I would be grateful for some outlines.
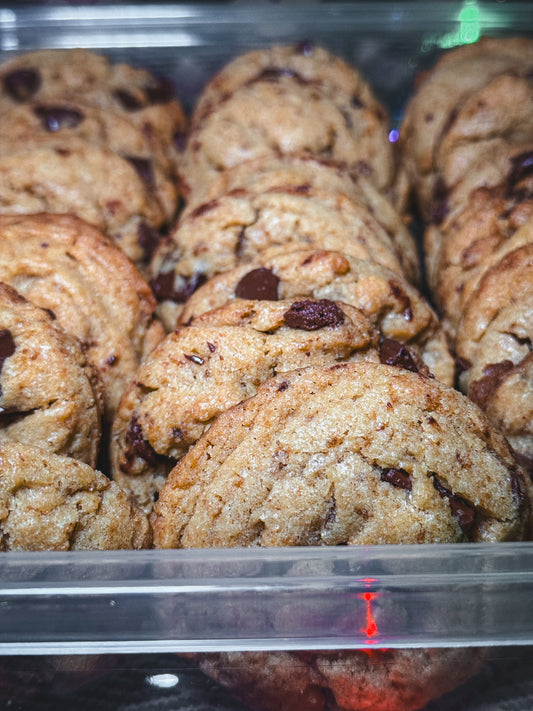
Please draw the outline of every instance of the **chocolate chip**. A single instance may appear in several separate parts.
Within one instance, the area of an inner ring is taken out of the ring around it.
[[[148,159],[135,156],[125,156],[126,160],[134,167],[139,176],[148,187],[152,189],[155,187],[155,178],[152,161]]]
[[[308,39],[298,42],[295,48],[297,52],[305,56],[309,56],[314,52],[315,45],[313,41]]]
[[[282,381],[278,387],[277,390],[277,392],[282,392],[288,389],[289,388],[289,384],[288,381]]]
[[[433,485],[442,498],[447,498],[453,515],[457,518],[460,528],[467,537],[470,537],[475,523],[476,513],[475,509],[464,499],[454,494],[440,482],[436,475],[433,475]]]
[[[34,114],[39,118],[44,129],[50,132],[56,132],[65,128],[69,129],[76,128],[85,118],[83,113],[75,109],[57,106],[46,106],[41,105],[34,107]]]
[[[162,239],[161,233],[154,228],[143,221],[141,221],[137,230],[137,237],[139,245],[143,251],[143,254],[146,261],[150,260],[157,249]]]
[[[409,473],[402,469],[389,468],[385,469],[381,469],[381,480],[390,484],[395,487],[410,491],[412,490],[412,484]]]
[[[144,90],[149,103],[153,105],[170,103],[175,97],[175,91],[172,82],[167,78],[162,77],[157,79],[152,83],[146,86]]]
[[[5,360],[11,356],[16,351],[16,346],[13,337],[11,333],[8,329],[0,329],[0,373],[4,365]]]
[[[353,95],[350,101],[350,105],[354,108],[361,109],[359,108],[364,108],[364,104],[361,100],[359,96],[355,95]]]
[[[207,342],[207,345],[210,352],[213,353],[216,351],[216,345],[210,342]]]
[[[141,426],[136,416],[133,416],[128,426],[125,437],[126,447],[125,455],[127,460],[131,460],[136,455],[142,458],[149,464],[154,467],[157,462],[158,456],[148,440],[144,438]]]
[[[107,365],[111,366],[115,365],[118,360],[118,358],[116,355],[112,354],[105,361]]]
[[[449,212],[448,198],[449,192],[447,185],[441,176],[439,176],[434,185],[432,199],[432,210],[430,219],[433,224],[441,224]]]
[[[508,372],[514,368],[514,364],[509,360],[503,360],[503,361],[485,366],[483,370],[483,376],[476,381],[472,382],[468,390],[468,396],[483,409],[486,407],[491,396],[499,386]]]
[[[380,363],[402,368],[412,372],[419,372],[416,362],[406,345],[392,339],[384,338],[380,346]]]
[[[205,274],[201,273],[196,273],[189,277],[181,276],[177,278],[183,283],[181,287],[175,288],[176,277],[173,271],[159,274],[150,284],[155,295],[158,301],[168,300],[178,303],[184,303],[207,279]]]
[[[185,150],[187,142],[187,134],[182,131],[176,131],[173,136],[173,142],[175,147],[179,152],[183,152]]]
[[[406,321],[411,321],[413,317],[411,302],[408,296],[398,284],[392,280],[389,280],[389,286],[392,294],[395,299],[400,302],[401,308],[403,308],[403,316]]]
[[[201,365],[204,363],[204,359],[201,357],[197,355],[193,354],[184,354],[186,359],[196,364]]]
[[[192,218],[196,218],[201,216],[216,208],[219,203],[218,199],[214,199],[203,203],[196,208],[190,212],[189,217]]]
[[[238,298],[262,300],[270,300],[274,301],[278,300],[278,292],[279,278],[269,269],[264,267],[260,267],[249,272],[242,277],[236,286],[235,293]]]
[[[113,93],[117,100],[125,110],[131,112],[135,111],[140,110],[143,106],[142,102],[133,94],[129,91],[125,89],[116,89]]]
[[[459,375],[469,370],[472,366],[471,362],[464,358],[459,356],[455,356],[455,366],[456,374]]]
[[[317,301],[305,300],[294,302],[290,308],[284,314],[284,318],[289,327],[305,330],[316,330],[325,327],[335,327],[343,323],[344,319],[344,314],[341,308],[333,301],[324,299]]]
[[[527,151],[515,156],[510,159],[511,169],[507,177],[508,192],[513,190],[515,185],[533,174],[533,151]]]
[[[4,76],[3,81],[4,90],[15,101],[21,103],[30,99],[40,89],[42,81],[40,74],[37,69],[19,69],[11,72]]]

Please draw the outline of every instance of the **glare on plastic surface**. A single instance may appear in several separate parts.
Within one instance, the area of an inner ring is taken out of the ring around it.
[[[146,677],[146,682],[151,686],[157,688],[163,689],[167,689],[175,687],[179,682],[179,678],[176,674],[170,673],[162,673],[151,675]]]

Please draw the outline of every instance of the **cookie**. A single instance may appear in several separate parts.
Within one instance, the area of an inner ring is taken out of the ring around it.
[[[56,324],[80,341],[85,355],[96,371],[104,389],[104,417],[107,422],[111,422],[123,391],[142,359],[157,343],[163,335],[162,327],[154,317],[156,303],[150,288],[127,257],[92,226],[74,217],[66,215],[39,214],[35,215],[0,215],[0,280],[12,285],[26,298],[52,314]]]
[[[461,388],[487,412],[490,418],[506,436],[515,450],[525,462],[529,462],[529,468],[533,470],[533,362],[531,345],[533,337],[533,244],[530,243],[507,253],[485,273],[465,306],[457,335],[457,353],[466,368],[460,379]]]
[[[483,656],[479,649],[411,649],[299,652],[286,651],[266,652],[237,652],[197,655],[197,662],[204,673],[231,690],[234,695],[254,711],[325,711],[330,708],[339,711],[359,711],[366,708],[375,711],[414,711],[459,686],[480,670]]]
[[[253,397],[219,415],[209,430],[171,471],[155,505],[152,520],[155,548],[310,545],[427,543],[521,539],[527,534],[530,513],[524,471],[518,467],[504,438],[477,406],[457,391],[405,368],[367,362],[335,364],[282,374],[265,382]]]
[[[56,326],[51,316],[45,311],[27,301],[8,285],[0,282],[0,442],[17,441],[35,445],[54,453],[69,456],[95,466],[97,460],[100,437],[100,390],[94,373],[81,349],[79,342]]]
[[[420,210],[426,220],[431,219],[432,205],[439,191],[439,173],[438,154],[439,146],[460,116],[463,107],[474,94],[501,75],[527,76],[533,66],[533,43],[528,38],[483,38],[476,43],[458,48],[446,53],[426,75],[408,103],[400,131],[399,145],[403,163],[415,192]]]
[[[57,101],[81,100],[85,103],[120,115],[138,128],[158,151],[164,147],[167,153],[173,151],[175,138],[186,132],[187,120],[170,81],[160,78],[143,69],[134,68],[125,64],[113,64],[103,55],[83,49],[53,50],[36,51],[18,55],[0,65],[0,111],[31,101],[48,102],[53,105]]]
[[[257,261],[237,267],[214,277],[198,288],[185,303],[180,319],[184,323],[235,298],[283,299],[301,297],[342,301],[360,309],[379,331],[382,337],[409,345],[438,379],[453,386],[455,366],[436,314],[419,292],[401,276],[372,261],[357,259],[341,253],[324,250],[302,249],[289,252],[274,248],[263,253]]]
[[[220,171],[261,156],[303,152],[327,158],[343,160],[370,180],[379,190],[386,192],[393,180],[394,162],[386,124],[371,111],[353,105],[344,94],[336,96],[325,95],[316,87],[282,75],[274,80],[266,79],[242,86],[211,111],[192,123],[185,148],[178,161],[180,185],[186,200],[193,196],[198,188],[202,191],[217,178]]]
[[[533,199],[527,194],[508,194],[504,188],[479,188],[470,195],[469,204],[441,230],[440,237],[434,238],[428,235],[428,239],[440,240],[440,248],[436,251],[432,273],[433,293],[438,309],[446,323],[447,330],[454,336],[464,306],[483,273],[503,252],[525,243],[533,241]],[[432,225],[427,230],[436,231],[439,227]]]
[[[190,325],[170,333],[137,370],[122,399],[113,425],[111,446],[113,478],[146,510],[150,510],[169,471],[207,429],[219,413],[255,394],[260,383],[277,373],[308,366],[365,358],[378,361],[377,332],[361,312],[348,305],[326,299],[290,299],[275,301],[236,299],[193,320]]]
[[[257,259],[261,252],[273,246],[283,247],[286,251],[303,246],[337,251],[359,258],[373,260],[400,274],[404,273],[400,248],[361,202],[357,203],[341,194],[336,197],[311,189],[303,194],[298,190],[275,190],[257,194],[227,195],[205,204],[179,221],[166,244],[161,245],[151,262],[152,286],[161,305],[160,314],[168,328],[172,329],[185,301],[203,281],[217,274]]]
[[[355,106],[367,107],[379,115],[384,115],[384,109],[377,100],[368,84],[357,70],[340,57],[313,43],[308,41],[290,45],[277,45],[240,54],[229,62],[212,77],[202,91],[195,109],[195,120],[218,105],[239,88],[260,81],[275,81],[282,77],[292,78],[295,82],[314,85],[324,93],[341,92],[349,96]]]
[[[168,221],[170,214],[157,197],[151,183],[150,163],[124,158],[109,150],[77,140],[59,141],[58,145],[51,145],[49,138],[40,143],[36,141],[27,146],[11,147],[11,154],[0,158],[0,213],[5,214],[31,214],[41,212],[73,214],[100,229],[133,261],[140,267],[147,263],[161,238],[159,231]]]
[[[27,444],[11,442],[1,442],[0,450],[0,551],[20,551],[118,549],[137,549],[150,547],[151,534],[147,518],[127,498],[117,485],[102,474],[86,464],[70,458],[47,452]]]
[[[330,160],[303,154],[280,155],[266,156],[241,163],[230,169],[222,171],[216,181],[210,185],[200,202],[196,199],[186,204],[182,216],[201,208],[201,204],[216,200],[227,194],[238,196],[243,191],[247,194],[259,194],[275,190],[299,192],[304,195],[310,191],[316,191],[334,196],[345,195],[355,202],[364,204],[379,223],[393,238],[404,256],[403,261],[410,276],[416,283],[418,279],[418,255],[416,243],[403,222],[402,218],[391,202],[373,186],[371,182],[344,162]]]

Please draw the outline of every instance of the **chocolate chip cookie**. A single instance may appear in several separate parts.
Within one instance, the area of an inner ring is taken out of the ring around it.
[[[193,320],[189,325],[169,334],[136,371],[121,401],[113,427],[111,444],[113,477],[145,510],[149,511],[169,471],[208,428],[219,413],[253,395],[264,380],[278,373],[312,365],[360,359],[379,360],[377,332],[362,313],[349,305],[327,299],[289,299],[274,301],[236,299]]]
[[[533,323],[533,283],[531,278],[533,262],[533,244],[529,243],[507,253],[483,275],[467,303],[457,332],[457,353],[464,364],[465,369],[460,379],[461,388],[486,411],[491,420],[501,429],[523,461],[533,470],[533,359],[532,355]]]
[[[400,274],[404,273],[402,258],[408,256],[373,216],[366,206],[340,194],[336,197],[312,189],[304,194],[286,189],[269,191],[259,194],[247,193],[236,195],[228,194],[203,205],[179,221],[169,238],[169,242],[158,249],[151,264],[153,289],[161,304],[160,313],[167,327],[172,329],[185,301],[206,279],[239,265],[255,261],[263,250],[274,246],[283,247],[286,251],[303,246],[337,251],[359,258],[373,260]]]
[[[155,505],[152,521],[156,548],[407,543],[505,540],[525,537],[528,532],[530,510],[524,471],[517,465],[503,436],[494,428],[479,407],[452,388],[402,367],[364,362],[341,363],[282,374],[265,382],[254,396],[219,415],[208,431],[171,471]]]
[[[49,313],[27,301],[8,285],[0,282],[0,442],[19,441],[40,447],[48,451],[78,459],[95,467],[100,438],[100,389],[93,371],[81,349],[80,343],[57,326]]]
[[[49,312],[58,326],[78,339],[89,362],[93,365],[104,388],[104,416],[107,422],[111,422],[123,391],[142,359],[163,336],[162,326],[154,317],[155,300],[148,285],[123,252],[115,247],[95,228],[79,219],[68,215],[37,214],[33,215],[0,215],[0,280],[7,282],[29,300]]]
[[[409,345],[434,375],[446,384],[453,385],[455,368],[449,348],[434,311],[416,289],[399,275],[372,261],[359,259],[337,252],[304,248],[287,253],[281,249],[273,248],[261,254],[260,258],[251,264],[245,264],[211,278],[194,292],[185,303],[180,319],[182,324],[205,312],[220,306],[230,299],[238,298],[275,300],[299,297],[323,298],[345,302],[361,310],[377,328],[382,337]]]
[[[117,485],[85,463],[21,443],[1,442],[0,450],[0,551],[80,550],[101,549],[136,549],[149,547],[151,539],[149,524],[144,514],[131,503]]]

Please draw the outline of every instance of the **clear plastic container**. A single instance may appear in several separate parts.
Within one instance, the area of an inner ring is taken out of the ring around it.
[[[0,707],[22,711],[53,708],[236,710],[244,708],[202,674],[181,654],[224,651],[440,648],[486,648],[488,660],[482,671],[463,687],[426,707],[428,711],[531,711],[533,701],[533,542],[491,545],[479,544],[280,549],[7,554],[0,559]],[[432,64],[441,49],[476,40],[481,35],[533,34],[532,3],[470,2],[393,2],[254,4],[48,5],[7,7],[0,11],[0,58],[43,47],[85,47],[174,78],[182,102],[189,109],[206,80],[232,56],[256,47],[312,39],[358,65],[390,110],[393,124],[398,124],[416,72]]]

